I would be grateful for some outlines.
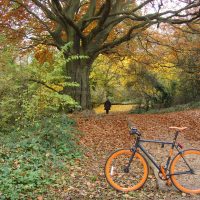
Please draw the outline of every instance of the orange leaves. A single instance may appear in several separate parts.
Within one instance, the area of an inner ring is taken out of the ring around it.
[[[156,139],[164,139],[168,140],[174,136],[172,132],[167,128],[172,125],[181,126],[187,126],[189,129],[180,134],[178,140],[182,141],[186,146],[189,141],[198,141],[199,143],[200,135],[199,131],[200,129],[199,119],[200,115],[200,111],[198,108],[197,110],[193,110],[178,112],[162,114],[137,114],[129,115],[121,113],[112,114],[108,115],[93,115],[87,118],[75,116],[73,117],[77,119],[79,129],[85,133],[81,140],[81,143],[84,143],[86,146],[95,148],[96,149],[100,148],[105,150],[106,149],[111,149],[114,147],[128,147],[127,144],[130,145],[132,141],[128,133],[128,120],[132,121],[143,134],[143,138]]]
[[[79,21],[81,19],[82,15],[86,14],[87,11],[89,6],[89,3],[84,3],[80,8],[79,12],[75,15],[74,19],[75,21]]]
[[[20,22],[22,20],[27,20],[29,15],[27,13],[24,7],[17,4],[9,1],[5,1],[2,5],[2,9],[1,11],[2,19],[0,20],[4,21],[8,21],[7,22],[12,19],[15,20],[17,21],[15,22]]]
[[[61,37],[63,41],[67,41],[67,36],[66,32],[62,31],[61,33]]]
[[[53,52],[49,50],[49,48],[47,46],[43,45],[39,44],[41,45],[37,45],[39,46],[35,47],[34,51],[35,53],[35,57],[39,62],[40,64],[44,64],[42,63],[49,61],[47,62],[51,62],[53,59]]]
[[[1,17],[0,22],[0,32],[6,35],[7,39],[12,43],[16,42],[20,43],[20,41],[22,41],[26,33],[26,29],[25,29],[29,16],[26,12],[24,8],[21,6],[17,5],[17,3],[6,0],[7,1],[1,1],[0,4],[1,7],[0,12]]]
[[[83,30],[84,35],[87,36],[91,31],[92,30],[97,26],[98,21],[96,20],[92,22]]]
[[[35,13],[38,12],[36,8],[32,2],[30,1],[14,1],[6,0],[2,1],[2,0],[0,2],[1,9],[0,10],[1,19],[0,17],[0,32],[6,35],[7,38],[10,43],[17,43],[19,48],[23,47],[30,45],[30,40],[26,39],[29,38],[33,36],[40,36],[45,30],[43,25],[36,19],[34,15],[29,12]],[[40,14],[40,18],[43,18],[44,16],[41,12]]]
[[[37,200],[43,200],[45,198],[43,196],[39,196],[38,195]]]

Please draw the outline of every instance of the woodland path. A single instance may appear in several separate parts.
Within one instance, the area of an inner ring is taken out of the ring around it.
[[[168,126],[188,126],[188,130],[179,135],[178,141],[183,145],[185,150],[188,147],[194,147],[200,149],[200,109],[194,110],[162,114],[144,114],[142,115],[122,113],[118,113],[107,115],[92,115],[90,116],[76,115],[72,117],[77,121],[78,127],[84,133],[81,137],[80,143],[85,147],[85,158],[77,161],[71,168],[70,174],[71,178],[70,186],[65,193],[65,200],[76,199],[84,200],[92,199],[113,200],[117,199],[150,200],[200,200],[200,195],[187,195],[183,193],[175,191],[161,191],[157,189],[155,176],[151,175],[142,189],[125,194],[117,192],[109,186],[105,179],[104,172],[104,167],[106,160],[112,151],[121,148],[128,148],[132,145],[133,139],[128,132],[127,120],[131,120],[143,133],[144,138],[152,139],[171,140],[174,135],[171,131],[169,133]],[[160,145],[151,145],[151,147],[146,146],[152,154],[162,152],[167,152],[168,148],[161,149]],[[158,158],[162,163],[163,156]]]

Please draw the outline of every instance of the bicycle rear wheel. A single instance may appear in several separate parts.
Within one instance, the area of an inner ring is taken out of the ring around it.
[[[128,171],[125,170],[125,168],[129,162],[131,155],[133,155],[133,152],[129,150],[119,150],[115,152],[108,158],[108,159],[105,166],[105,175],[108,182],[113,188],[119,191],[127,192],[131,191],[136,190],[142,187],[146,181],[148,176],[148,167],[147,163],[145,159],[140,153],[136,152],[130,166]]]
[[[177,155],[176,155],[172,162],[170,167],[171,179],[176,188],[180,190],[185,193],[187,193],[200,194],[200,151],[198,150],[187,150],[182,153]],[[192,171],[190,169],[191,167]]]

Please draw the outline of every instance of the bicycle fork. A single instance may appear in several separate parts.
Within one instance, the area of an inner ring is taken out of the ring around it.
[[[135,147],[134,149],[131,149],[131,150],[133,153],[130,158],[128,163],[127,166],[124,167],[124,171],[125,173],[129,173],[129,169],[132,161],[135,155],[136,151]]]

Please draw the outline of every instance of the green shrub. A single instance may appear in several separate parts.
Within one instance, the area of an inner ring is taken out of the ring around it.
[[[0,199],[9,199],[14,200],[21,199],[19,200],[31,198],[35,199],[40,195],[46,196],[44,195],[51,190],[61,188],[65,186],[68,178],[68,164],[73,161],[73,159],[81,156],[81,152],[76,143],[77,139],[77,132],[74,127],[74,121],[63,116],[54,114],[53,116],[46,116],[36,120],[33,123],[26,126],[22,129],[18,128],[10,133],[5,134],[0,132]]]
[[[17,55],[18,53],[15,48],[11,45],[6,46],[0,50],[0,68],[1,72],[0,77],[0,130],[8,131],[12,125],[13,129],[20,122],[25,120],[34,121],[37,116],[43,115],[44,112],[56,112],[65,111],[73,109],[80,109],[80,105],[70,96],[62,92],[65,87],[73,88],[78,87],[78,84],[70,81],[70,77],[66,76],[65,72],[66,68],[66,63],[79,59],[86,59],[86,56],[81,56],[75,55],[69,56],[67,61],[64,56],[64,52],[71,48],[72,43],[68,43],[63,47],[61,51],[55,51],[52,62],[39,63],[34,57],[31,57],[31,63],[21,64],[14,62],[15,58],[13,55]],[[5,43],[5,39],[0,36],[0,42]]]

